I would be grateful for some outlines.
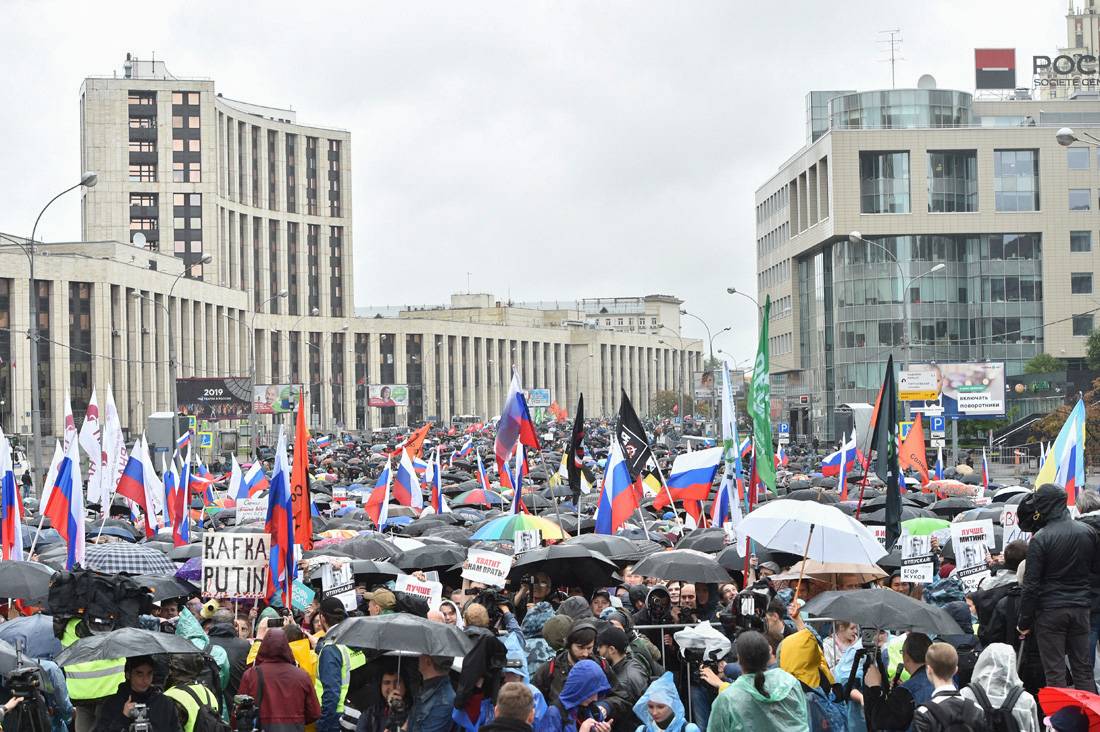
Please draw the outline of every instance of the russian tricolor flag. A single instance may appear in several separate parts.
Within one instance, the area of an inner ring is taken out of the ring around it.
[[[937,450],[937,459],[934,468],[934,475],[936,480],[943,480],[945,468],[943,458],[942,447]]]
[[[0,547],[2,547],[2,559],[7,560],[22,560],[24,556],[20,521],[22,513],[22,503],[14,473],[11,444],[0,429]]]
[[[458,450],[451,453],[449,457],[449,463],[452,467],[455,459],[467,456],[473,448],[473,437],[469,436],[466,440],[462,447]]]
[[[252,463],[249,469],[245,474],[243,480],[244,487],[249,498],[254,497],[263,490],[267,489],[270,485],[270,481],[264,471],[261,461],[257,460]]]
[[[838,450],[828,455],[822,460],[821,467],[821,471],[823,475],[839,475],[841,472],[841,466],[843,461],[843,472],[846,474],[851,472],[857,459],[856,441],[854,431],[852,438]]]
[[[780,443],[774,456],[776,468],[788,465],[788,456],[787,456],[782,443]]]
[[[595,533],[604,534],[614,534],[638,507],[638,497],[634,490],[633,483],[618,440],[612,440],[596,515]]]
[[[481,456],[479,451],[477,454],[478,483],[480,488],[487,491],[490,490],[490,484]]]
[[[988,490],[989,486],[989,471],[985,448],[983,446],[982,463],[982,481],[983,489]]]
[[[174,487],[174,494],[171,498],[170,505],[174,507],[172,510],[174,518],[173,525],[173,544],[177,547],[190,543],[190,493],[187,487],[190,483],[191,469],[191,449],[189,444],[187,454],[183,464],[182,472],[177,476],[178,482]],[[172,472],[176,472],[173,464]]]
[[[189,430],[179,436],[176,441],[176,448],[181,451],[186,446],[190,445],[191,441],[191,431]]]
[[[428,468],[429,463],[419,457],[413,457],[411,460],[414,472],[416,473],[418,477],[424,477]]]
[[[292,497],[286,446],[286,437],[281,428],[275,455],[265,530],[270,536],[270,542],[268,599],[281,592],[285,607],[290,607],[293,582],[297,574],[297,566],[294,556],[294,546],[295,542]]]
[[[82,481],[79,466],[79,454],[76,440],[70,442],[68,449],[57,468],[55,479],[51,487],[49,499],[43,514],[50,518],[52,527],[57,530],[67,544],[66,570],[70,570],[76,565],[85,563],[84,501]]]
[[[128,499],[141,508],[145,518],[145,528],[147,539],[155,535],[158,524],[155,513],[155,504],[149,490],[153,487],[146,477],[143,456],[144,446],[140,438],[135,443],[116,488],[116,493]]]
[[[442,485],[440,455],[440,448],[436,447],[434,455],[434,459],[430,464],[427,479],[428,484],[430,487],[430,500],[433,510],[438,514],[452,512],[442,492]]]
[[[498,423],[494,449],[498,470],[502,476],[505,472],[505,467],[512,454],[517,442],[535,450],[540,450],[540,445],[536,429],[520,386],[518,375],[513,369],[511,384]]]
[[[522,443],[518,443],[516,449],[515,459],[514,463],[515,469],[508,472],[513,489],[513,495],[510,508],[509,513],[513,515],[521,513],[528,513],[522,498],[522,488],[526,465],[525,452]],[[504,469],[509,470],[506,464]]]
[[[399,504],[412,507],[419,510],[423,508],[423,495],[419,479],[407,451],[402,449],[398,468],[394,477],[393,488],[394,496]]]
[[[315,443],[316,449],[323,449],[327,448],[331,446],[332,440],[331,436],[321,436],[316,438]]]
[[[364,510],[374,523],[379,530],[388,520],[388,506],[390,498],[390,489],[392,477],[392,472],[389,464],[387,464],[378,478],[374,488],[364,506]]]

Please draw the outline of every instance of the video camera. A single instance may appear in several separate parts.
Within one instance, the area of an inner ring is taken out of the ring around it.
[[[233,700],[234,704],[234,713],[236,721],[236,732],[256,732],[259,728],[259,710],[253,697],[239,694],[234,696]]]
[[[710,668],[714,673],[719,674],[719,658],[724,655],[720,649],[713,649],[707,654],[703,648],[695,647],[689,647],[682,650],[685,660],[691,665],[691,679],[693,683],[702,683],[700,670],[704,667]]]
[[[385,728],[388,732],[396,732],[402,729],[407,720],[408,714],[408,709],[403,699],[396,697],[389,701],[390,714],[388,722]]]
[[[472,601],[485,607],[489,618],[490,628],[497,629],[503,617],[503,613],[500,608],[502,605],[508,607],[510,612],[512,607],[512,599],[506,594],[496,588],[488,587],[484,588],[471,588],[464,591],[467,596],[473,595]]]
[[[743,631],[750,630],[763,633],[766,627],[765,616],[770,599],[766,580],[761,580],[737,594],[731,603],[729,609],[719,613],[718,618],[724,631],[729,637],[734,638]]]
[[[12,696],[27,699],[33,698],[43,685],[40,668],[29,666],[21,666],[10,672],[6,677],[6,685]]]
[[[152,732],[153,729],[149,720],[147,705],[142,703],[134,703],[128,715],[130,722],[129,732]]]

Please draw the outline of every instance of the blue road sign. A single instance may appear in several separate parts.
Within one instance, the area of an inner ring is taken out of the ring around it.
[[[942,416],[930,416],[929,421],[930,431],[935,432],[941,432],[945,431],[945,417],[941,415]]]
[[[789,423],[783,422],[778,423],[778,434],[790,434],[790,428]]]

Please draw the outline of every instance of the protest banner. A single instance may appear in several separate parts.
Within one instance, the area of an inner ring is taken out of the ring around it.
[[[872,526],[871,529],[877,541],[886,549],[886,530],[885,526]]]
[[[536,549],[541,545],[541,531],[537,529],[519,530],[514,532],[513,546],[514,548],[514,555],[518,555],[524,552]]]
[[[464,562],[461,574],[462,578],[492,587],[503,588],[512,564],[512,557],[500,553],[483,550],[470,549]]]
[[[1031,534],[1022,530],[1019,525],[1018,518],[1018,505],[1014,504],[1006,504],[1003,509],[1001,522],[1004,531],[1003,540],[1004,546],[1016,540],[1030,541]]]
[[[354,586],[354,579],[350,562],[342,564],[338,567],[331,563],[324,564],[321,569],[322,587],[322,599],[330,597],[336,597],[342,601],[346,609],[350,611],[356,609],[358,604]]]
[[[332,490],[332,502],[341,504],[347,501],[347,495],[348,497],[347,489],[343,487],[334,487]]]
[[[315,596],[315,591],[299,580],[296,579],[292,587],[292,606],[294,610],[303,611],[312,603]]]
[[[223,532],[208,532],[203,534],[203,549],[202,568],[203,572],[202,589],[204,595],[218,599],[241,598],[267,598],[267,591],[270,538],[268,534]]]
[[[931,535],[913,535],[903,532],[901,539],[902,547],[901,578],[902,582],[917,583],[930,583],[933,578],[933,558],[931,550]]]
[[[395,590],[420,597],[426,600],[430,609],[437,610],[441,605],[443,587],[441,583],[436,581],[423,581],[411,575],[401,575],[396,578]]]
[[[977,591],[981,582],[992,575],[988,565],[981,564],[960,568],[955,571],[955,576],[962,582],[965,592],[969,593]]]
[[[240,526],[245,523],[266,520],[268,505],[268,500],[266,496],[263,497],[241,498],[236,501],[235,519],[236,525]]]
[[[985,565],[988,554],[995,546],[993,523],[991,519],[974,521],[956,522],[951,524],[951,542],[955,555],[955,564],[959,569]]]

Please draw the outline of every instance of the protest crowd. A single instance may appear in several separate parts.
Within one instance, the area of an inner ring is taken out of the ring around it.
[[[197,462],[186,434],[158,471],[142,441],[120,450],[109,420],[91,433],[110,460],[82,468],[88,420],[59,447],[41,491],[11,475],[10,445],[0,440],[0,584],[5,622],[0,623],[0,718],[3,729],[93,732],[354,731],[624,732],[1094,729],[1100,722],[1097,655],[1100,613],[1100,494],[1084,485],[1081,454],[1067,467],[1084,443],[1083,411],[1074,410],[1035,480],[1012,486],[993,483],[983,454],[972,454],[953,467],[925,460],[923,436],[900,438],[891,363],[869,431],[831,446],[776,445],[751,405],[740,431],[728,382],[724,386],[719,437],[695,450],[683,423],[639,420],[626,393],[616,417],[585,419],[583,405],[536,426],[515,378],[498,419],[467,426],[425,425],[394,433],[309,435],[300,409],[295,426],[245,462]]]

